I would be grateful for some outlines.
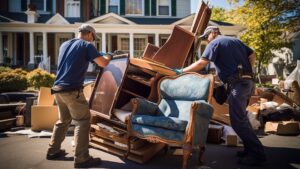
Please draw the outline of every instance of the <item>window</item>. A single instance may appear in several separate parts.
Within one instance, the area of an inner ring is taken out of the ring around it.
[[[125,4],[125,14],[128,15],[143,15],[143,2],[145,1],[137,0],[127,0]]]
[[[110,12],[118,14],[119,12],[118,5],[119,7],[119,0],[108,0],[108,12]]]
[[[165,35],[161,34],[159,40],[159,46],[163,46],[168,39],[170,35]]]
[[[28,4],[33,4],[36,8],[37,11],[39,11],[39,13],[47,13],[52,12],[52,0],[10,0],[9,3],[9,11],[12,12],[22,12],[27,10]]]
[[[65,0],[66,4],[65,2],[65,17],[80,17],[80,0]]]
[[[145,37],[137,37],[135,38],[134,39],[134,57],[141,57],[145,49],[145,47],[147,43],[147,38]]]
[[[3,43],[2,41],[3,45],[3,56],[4,58],[8,57],[8,35],[7,34],[3,34],[2,37]]]
[[[129,35],[127,34],[121,34],[123,35],[118,35],[117,40],[118,38],[117,43],[117,49],[127,53],[129,53],[129,42],[130,44],[129,39]]]
[[[158,9],[157,7],[158,11],[158,15],[169,16],[170,14],[170,8],[171,4],[170,0],[158,0],[157,3],[158,1],[157,5],[158,3]]]
[[[35,55],[42,55],[43,53],[43,39],[42,35],[38,33],[35,37],[34,43],[35,41],[35,45],[36,49],[35,47],[35,53],[34,51]]]

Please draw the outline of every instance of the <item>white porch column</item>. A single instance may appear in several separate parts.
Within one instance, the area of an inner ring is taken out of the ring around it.
[[[133,58],[134,56],[134,38],[133,33],[130,33],[130,35],[129,42],[130,40],[129,47],[130,52],[129,55],[130,53],[130,58]]]
[[[0,64],[3,63],[4,63],[4,59],[3,50],[3,43],[2,32],[0,32]]]
[[[34,64],[34,39],[33,32],[30,32],[29,38],[30,44],[30,57],[29,64]]]
[[[79,32],[77,30],[75,33],[74,31],[75,37],[73,38],[78,38],[78,36]]]
[[[103,32],[102,35],[102,39],[101,37],[102,43],[102,52],[106,53],[106,33]]]
[[[47,33],[45,32],[43,32],[43,56],[44,58],[48,58],[48,50],[47,37]]]
[[[155,33],[155,46],[159,47],[159,34],[157,33]]]

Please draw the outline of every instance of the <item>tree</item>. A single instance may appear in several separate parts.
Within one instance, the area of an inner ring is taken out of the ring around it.
[[[226,10],[224,8],[214,7],[212,9],[211,19],[210,17],[211,20],[220,21],[227,21],[228,19],[226,15]]]
[[[300,1],[296,0],[245,0],[243,5],[237,8],[230,11],[226,12],[226,21],[245,26],[247,28],[240,37],[245,43],[254,49],[257,54],[258,65],[257,66],[257,71],[260,72],[262,65],[267,64],[272,57],[271,51],[280,49],[283,47],[287,47],[290,45],[285,36],[289,33],[294,32],[299,30],[300,22],[299,15],[300,17]],[[234,4],[240,1],[238,0],[227,0]]]

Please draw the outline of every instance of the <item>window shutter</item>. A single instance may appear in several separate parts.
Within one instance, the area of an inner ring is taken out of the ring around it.
[[[21,0],[21,11],[26,11],[27,9],[27,0]]]
[[[156,0],[151,0],[151,14],[152,16],[156,16]]]
[[[125,0],[120,0],[120,15],[125,15]]]
[[[105,11],[106,7],[106,0],[101,0],[100,3],[101,1],[100,11],[100,15],[102,15],[106,13],[106,9]]]
[[[172,16],[176,16],[177,15],[176,12],[177,8],[176,10],[176,0],[171,0],[171,12]]]
[[[45,0],[47,1],[46,4],[47,2],[46,7],[47,8],[46,11],[47,11],[51,13],[52,13],[52,0]]]
[[[150,0],[145,0],[144,4],[145,2],[145,16],[149,16],[150,14]]]

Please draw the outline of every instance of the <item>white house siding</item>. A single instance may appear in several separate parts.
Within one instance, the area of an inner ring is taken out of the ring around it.
[[[177,17],[182,18],[187,16],[190,15],[191,11],[191,4],[189,0],[177,0],[176,6],[177,12],[176,10],[177,14]],[[195,5],[197,5],[196,3]]]

